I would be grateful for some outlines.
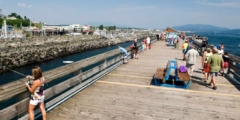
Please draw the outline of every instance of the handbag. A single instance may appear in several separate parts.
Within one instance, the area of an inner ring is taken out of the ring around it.
[[[187,67],[185,66],[180,66],[179,69],[180,72],[184,73],[188,71]]]

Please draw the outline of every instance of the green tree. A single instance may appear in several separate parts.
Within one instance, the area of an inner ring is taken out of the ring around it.
[[[27,20],[27,18],[28,17],[24,16],[24,20]]]
[[[2,28],[3,20],[4,19],[0,18],[0,30]]]
[[[40,29],[42,28],[42,26],[41,21],[40,23],[36,23],[35,26]]]
[[[100,25],[99,28],[101,30],[103,30],[104,26],[102,25]]]
[[[15,17],[19,16],[15,13],[11,13],[11,14],[7,16],[9,17]]]
[[[113,30],[116,30],[116,26],[113,26]]]
[[[24,15],[24,19],[19,15],[16,13],[11,13],[11,14],[7,16],[9,17],[15,17],[18,19],[12,20],[6,20],[7,24],[7,25],[11,25],[15,27],[16,28],[20,28],[21,26],[21,25],[25,27],[30,25],[30,19],[29,19],[25,16]],[[3,23],[3,19],[1,17],[0,19],[0,28],[1,28]]]
[[[21,19],[23,18],[19,15],[17,15],[16,17],[17,19]]]

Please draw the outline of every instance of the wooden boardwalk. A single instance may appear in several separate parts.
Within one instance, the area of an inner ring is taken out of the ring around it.
[[[181,50],[176,50],[171,47],[167,47],[165,42],[160,41],[153,44],[151,50],[140,53],[139,59],[130,60],[128,64],[124,64],[101,79],[89,87],[74,96],[48,113],[47,116],[48,120],[170,120],[211,120],[215,119],[228,120],[240,120],[240,85],[234,85],[225,78],[220,76],[217,78],[218,90],[213,90],[207,87],[206,88],[206,83],[202,82],[203,74],[199,73],[201,56],[198,60],[198,63],[195,67],[196,71],[193,75],[191,84],[189,90],[154,86],[150,84],[153,75],[158,67],[165,67],[169,59],[182,59],[182,55]],[[182,65],[186,64],[182,60],[178,60],[178,64]]]

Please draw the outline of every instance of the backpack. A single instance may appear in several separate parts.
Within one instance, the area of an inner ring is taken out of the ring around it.
[[[185,66],[180,66],[179,68],[179,72],[184,73],[188,71],[187,67]]]
[[[216,47],[219,51],[220,49],[220,45],[217,45]]]

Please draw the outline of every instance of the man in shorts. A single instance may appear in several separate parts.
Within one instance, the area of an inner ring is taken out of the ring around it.
[[[119,50],[123,53],[124,63],[125,63],[129,62],[127,61],[128,59],[127,60],[128,55],[127,50],[120,46],[118,46]]]
[[[216,82],[216,78],[218,74],[218,73],[220,70],[221,68],[223,71],[224,62],[222,58],[218,53],[218,49],[216,48],[214,48],[213,51],[213,55],[210,56],[207,63],[210,64],[210,70],[211,82],[207,85],[211,87],[212,82],[213,84],[213,85],[212,89],[216,90],[217,89]]]
[[[194,70],[194,66],[196,63],[197,58],[199,55],[198,51],[194,49],[194,46],[193,45],[189,45],[190,49],[190,51],[189,49],[185,55],[186,61],[186,67],[188,68],[188,72],[191,77],[192,75]]]

